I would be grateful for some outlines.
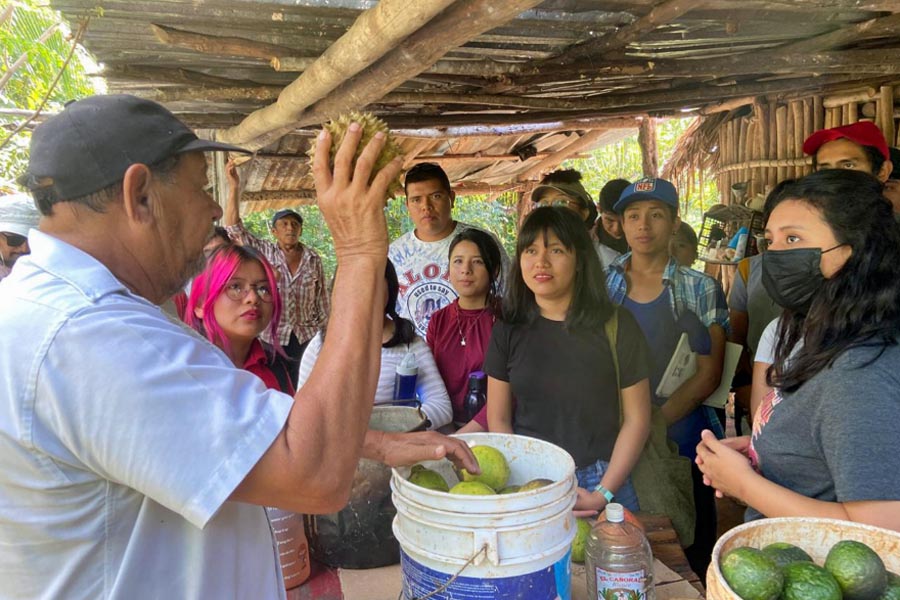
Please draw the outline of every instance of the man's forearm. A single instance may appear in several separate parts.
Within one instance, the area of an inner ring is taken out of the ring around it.
[[[681,385],[665,402],[660,409],[668,425],[672,425],[688,415],[701,405],[718,386],[718,382],[713,382],[713,376],[709,373],[699,370],[696,374]]]
[[[229,226],[239,224],[241,221],[239,209],[239,199],[240,193],[238,190],[231,188],[228,193],[228,197],[223,216],[223,222],[225,226]]]

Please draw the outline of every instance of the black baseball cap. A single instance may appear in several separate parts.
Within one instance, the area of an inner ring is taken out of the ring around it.
[[[153,165],[176,154],[197,151],[226,151],[250,153],[246,150],[232,145],[200,139],[170,111],[158,103],[130,95],[97,95],[68,103],[63,111],[38,126],[32,134],[29,165],[23,179],[28,187],[53,187],[61,199],[77,198],[103,189],[123,179],[126,170],[133,164]]]
[[[280,219],[287,217],[292,217],[296,219],[302,226],[303,222],[303,219],[301,215],[295,211],[291,209],[280,209],[273,215],[270,226],[274,228],[276,222]]]

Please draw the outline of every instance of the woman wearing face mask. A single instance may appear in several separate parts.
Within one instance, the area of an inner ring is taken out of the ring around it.
[[[465,413],[464,406],[470,373],[482,370],[485,354],[499,307],[499,282],[502,266],[500,248],[490,235],[477,229],[468,229],[456,235],[449,246],[449,280],[459,297],[454,302],[433,314],[429,321],[426,339],[445,384],[453,406],[453,420],[457,426],[464,426],[464,432],[483,431],[487,427],[486,412],[482,411],[470,425]]]
[[[773,299],[786,309],[778,326],[774,361],[767,374],[772,388],[756,415],[752,437],[718,441],[707,431],[698,447],[698,462],[707,482],[721,494],[733,495],[752,507],[747,517],[811,516],[844,519],[900,530],[900,464],[896,453],[897,425],[900,421],[900,233],[881,194],[881,184],[865,173],[845,170],[823,170],[789,185],[772,211],[766,229],[769,250],[762,256],[763,282]]]

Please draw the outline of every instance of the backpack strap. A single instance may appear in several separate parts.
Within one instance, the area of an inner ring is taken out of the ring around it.
[[[745,258],[738,262],[738,271],[740,274],[744,283],[746,285],[749,280],[750,261],[749,258]]]
[[[622,401],[619,364],[617,348],[618,316],[619,306],[614,306],[613,314],[610,317],[604,324],[604,329],[609,345],[616,377],[616,388],[619,401],[620,427],[623,420]]]

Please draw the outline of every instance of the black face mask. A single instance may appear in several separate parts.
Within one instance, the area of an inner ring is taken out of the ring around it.
[[[762,255],[762,283],[771,297],[779,306],[792,311],[805,314],[809,309],[813,299],[824,283],[825,279],[820,268],[821,255],[844,245],[840,244],[824,251],[818,248],[804,248],[785,250],[769,250]]]

